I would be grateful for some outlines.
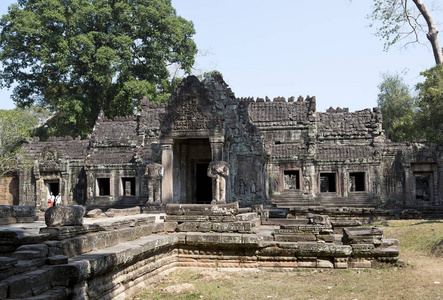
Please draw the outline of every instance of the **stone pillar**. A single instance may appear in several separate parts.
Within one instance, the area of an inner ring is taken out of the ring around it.
[[[161,145],[162,151],[162,164],[164,171],[164,175],[162,181],[162,190],[161,195],[162,199],[162,203],[173,203],[173,142],[170,143],[166,143]]]
[[[438,178],[437,182],[438,186],[438,197],[436,197],[435,202],[436,205],[442,205],[443,203],[443,165],[440,163],[439,162],[438,170],[437,174]]]
[[[405,192],[404,190],[405,199],[405,203],[403,204],[411,203],[415,201],[415,181],[410,165],[404,167],[405,171],[405,182],[404,186]]]
[[[223,152],[224,142],[224,138],[223,136],[221,137],[210,137],[211,153],[212,157],[212,161],[222,161],[223,159]]]

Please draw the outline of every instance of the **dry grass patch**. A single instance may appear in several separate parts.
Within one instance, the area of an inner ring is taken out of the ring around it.
[[[400,240],[400,255],[405,263],[405,267],[384,267],[373,269],[333,270],[309,269],[298,269],[293,272],[272,272],[243,270],[239,272],[227,272],[219,270],[201,270],[181,269],[172,273],[161,281],[156,287],[149,289],[138,295],[133,299],[360,299],[443,299],[443,257],[435,255],[438,243],[443,239],[443,221],[401,220],[375,224],[384,229],[387,238],[396,238]],[[174,293],[168,292],[167,287],[181,284],[192,284],[195,289]]]

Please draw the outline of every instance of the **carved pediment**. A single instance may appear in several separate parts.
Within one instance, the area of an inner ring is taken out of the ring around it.
[[[190,99],[190,100],[182,104],[182,106],[177,109],[174,116],[174,123],[173,128],[177,130],[186,129],[196,130],[201,129],[207,129],[207,122],[208,118],[204,114],[198,110],[198,99]]]
[[[54,147],[45,147],[42,151],[40,155],[40,159],[39,164],[40,162],[40,168],[45,170],[50,169],[60,169],[60,158],[59,151]]]

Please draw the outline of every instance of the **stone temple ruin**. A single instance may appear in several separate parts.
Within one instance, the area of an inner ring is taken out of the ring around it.
[[[284,99],[280,97],[273,100],[247,98],[237,99],[220,77],[209,77],[203,84],[194,76],[187,77],[171,97],[168,104],[155,104],[144,98],[140,115],[109,119],[101,112],[89,140],[53,138],[45,142],[34,140],[25,145],[34,163],[32,170],[23,170],[3,180],[1,194],[4,205],[30,205],[38,208],[45,207],[50,192],[61,193],[64,205],[82,205],[88,208],[119,208],[171,203],[194,204],[209,204],[212,200],[211,178],[207,176],[208,165],[213,161],[225,161],[230,169],[226,179],[226,202],[238,202],[241,208],[259,204],[296,209],[300,207],[347,208],[371,208],[414,209],[421,213],[443,207],[443,151],[419,144],[398,144],[386,139],[382,127],[382,118],[379,108],[350,112],[346,109],[329,109],[325,112],[316,112],[316,97]]]
[[[221,77],[217,75],[201,82],[194,76],[186,77],[166,104],[155,104],[144,98],[140,115],[109,119],[101,112],[89,139],[53,138],[47,141],[32,140],[26,146],[33,163],[31,170],[24,168],[2,180],[0,195],[0,224],[34,222],[39,211],[45,211],[46,227],[26,229],[10,228],[0,230],[0,298],[24,298],[37,296],[41,299],[81,299],[124,298],[151,284],[176,267],[259,268],[266,270],[292,270],[296,268],[365,268],[398,263],[398,241],[384,238],[382,230],[360,225],[378,219],[401,218],[441,218],[443,210],[443,153],[441,149],[420,144],[394,143],[386,138],[382,129],[382,116],[378,108],[352,112],[339,108],[317,113],[315,97],[262,99],[236,98]],[[47,208],[49,194],[62,194],[62,206]]]

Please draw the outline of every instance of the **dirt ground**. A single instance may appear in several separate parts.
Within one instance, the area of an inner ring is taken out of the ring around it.
[[[257,270],[242,270],[231,272],[213,269],[181,269],[174,272],[160,282],[153,288],[144,291],[132,299],[352,299],[443,299],[443,257],[439,251],[438,245],[443,239],[443,221],[407,220],[409,221],[390,221],[374,225],[383,228],[386,238],[396,238],[400,240],[400,256],[405,263],[403,267],[388,266],[372,269],[352,269],[347,270],[325,269],[300,269],[290,272],[269,272]]]

